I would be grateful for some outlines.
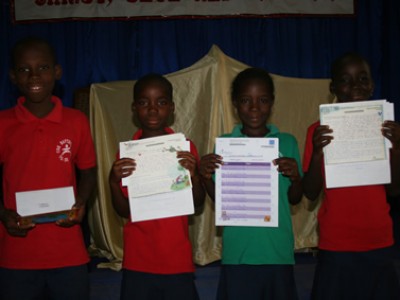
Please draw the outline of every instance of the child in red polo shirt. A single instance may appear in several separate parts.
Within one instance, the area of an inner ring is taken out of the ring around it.
[[[327,189],[325,183],[323,159],[323,148],[332,141],[332,129],[317,122],[309,127],[306,142],[303,165],[305,173],[303,182],[305,195],[311,200],[316,199],[323,188],[324,198],[318,214],[319,230],[320,234],[318,262],[313,282],[312,299],[352,299],[400,299],[400,288],[391,253],[393,242],[392,221],[389,214],[389,205],[386,198],[386,192],[390,195],[399,195],[400,183],[400,127],[395,121],[385,121],[382,125],[382,135],[392,143],[390,155],[391,171],[392,176],[390,185],[374,185]],[[345,102],[367,100],[372,96],[374,85],[371,75],[370,67],[366,60],[356,53],[349,53],[339,57],[332,65],[330,91],[336,95],[338,102]]]
[[[121,299],[158,300],[156,299],[193,300],[198,299],[197,293],[194,283],[194,268],[192,260],[192,250],[188,230],[188,215],[153,220],[127,223],[124,228],[124,243],[123,276],[121,290]],[[171,83],[161,75],[155,74],[149,74],[138,80],[134,87],[134,100],[132,108],[140,123],[140,129],[133,135],[133,140],[154,137],[173,133],[172,129],[167,127],[168,120],[174,112],[173,91]],[[112,194],[112,203],[117,213],[124,218],[130,218],[129,204],[126,188],[121,188],[121,179],[130,175],[135,172],[136,164],[134,159],[122,158],[115,161],[110,172],[109,181]],[[190,152],[178,152],[177,156],[181,165],[190,171],[193,197],[195,206],[203,205],[205,193],[199,177],[197,167],[199,158],[195,146],[191,143]]]
[[[22,95],[14,108],[0,112],[0,163],[2,170],[3,187],[0,204],[0,235],[2,239],[0,243],[0,289],[2,299],[44,299],[46,294],[53,299],[89,299],[89,285],[87,269],[88,256],[79,224],[85,214],[85,204],[91,193],[95,184],[95,154],[88,121],[85,115],[74,109],[63,107],[61,100],[51,94],[56,80],[60,79],[62,72],[61,66],[57,64],[54,51],[46,41],[36,38],[28,38],[17,42],[12,51],[10,76],[11,80],[18,88]],[[61,188],[70,186],[74,188],[75,196],[74,215],[68,218],[45,224],[23,223],[16,211],[16,192]],[[76,183],[75,168],[79,170],[80,180]]]

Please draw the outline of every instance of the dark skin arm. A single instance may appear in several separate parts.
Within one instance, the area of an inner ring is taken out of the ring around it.
[[[4,208],[3,201],[1,201],[0,204],[0,219],[7,231],[9,235],[16,237],[25,237],[31,229],[35,227],[35,223],[23,224],[19,222],[21,218],[15,210],[12,210]]]
[[[87,202],[92,194],[93,191],[96,185],[96,167],[86,169],[82,169],[78,170],[79,174],[79,181],[77,187],[77,194],[75,199],[75,203],[71,210],[71,212],[68,218],[57,221],[56,224],[63,227],[70,227],[75,225],[81,223],[84,217],[86,211],[85,207]]]
[[[20,220],[21,218],[15,210],[7,209],[4,207],[3,196],[2,184],[0,186],[0,220],[3,224],[9,235],[17,237],[25,237],[32,228],[36,225],[32,223],[26,224],[20,224]],[[4,167],[0,166],[0,182],[2,183],[3,173],[3,168]]]
[[[319,195],[323,187],[323,183],[324,183],[321,171],[323,160],[323,148],[331,142],[333,138],[330,134],[332,134],[332,130],[328,126],[324,125],[320,125],[315,129],[312,140],[313,146],[313,150],[308,170],[304,175],[303,180],[303,186],[304,194],[309,200],[314,201]]]
[[[284,157],[273,160],[274,165],[278,166],[278,171],[284,176],[290,178],[291,184],[288,190],[288,199],[290,204],[295,205],[301,201],[303,193],[303,189],[301,177],[299,173],[298,166],[296,160],[292,158]]]
[[[181,166],[187,169],[190,173],[192,184],[192,191],[195,208],[201,206],[204,204],[205,196],[205,191],[203,185],[199,176],[198,171],[197,161],[194,155],[187,151],[177,151],[177,157]]]
[[[384,137],[391,141],[392,146],[390,150],[390,155],[391,177],[391,183],[385,186],[388,195],[394,197],[400,195],[400,125],[393,121],[386,121],[382,124],[382,128],[381,130]]]
[[[128,200],[124,195],[120,187],[120,183],[121,179],[130,176],[136,169],[136,163],[134,159],[127,158],[123,158],[115,161],[112,166],[109,176],[109,182],[111,191],[112,199],[112,203],[114,208],[118,215],[124,218],[129,218],[130,212],[129,204]]]
[[[215,184],[212,178],[212,176],[215,172],[215,170],[221,166],[223,164],[222,157],[216,154],[211,153],[203,156],[200,161],[200,164],[199,171],[202,181],[207,192],[212,201],[215,201]]]

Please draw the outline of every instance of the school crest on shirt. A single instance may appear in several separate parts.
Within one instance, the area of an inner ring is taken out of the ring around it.
[[[64,162],[68,162],[71,160],[72,152],[72,141],[69,139],[62,139],[62,140],[58,142],[58,144],[56,148],[56,152],[60,161]]]

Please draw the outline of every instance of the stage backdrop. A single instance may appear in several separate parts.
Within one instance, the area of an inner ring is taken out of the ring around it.
[[[400,99],[399,79],[400,59],[400,1],[390,0],[385,1],[375,0],[355,1],[355,15],[349,17],[333,16],[304,17],[300,15],[293,17],[282,15],[269,18],[173,19],[84,21],[42,22],[37,21],[26,24],[14,24],[11,15],[10,0],[0,0],[0,110],[14,105],[18,94],[8,78],[8,70],[10,66],[9,51],[17,39],[30,35],[36,35],[49,40],[56,50],[59,62],[64,68],[63,76],[56,89],[55,93],[62,98],[65,105],[71,106],[73,102],[73,94],[76,89],[98,82],[136,79],[149,72],[170,73],[189,66],[206,54],[212,44],[217,44],[227,54],[247,64],[263,68],[280,75],[303,78],[321,78],[329,77],[330,64],[334,58],[346,51],[355,50],[366,56],[371,63],[376,86],[374,95],[376,99],[387,99],[396,104]],[[396,115],[400,115],[400,105],[395,105]]]
[[[107,178],[112,164],[115,159],[119,142],[129,140],[137,129],[133,123],[131,110],[133,81],[116,81],[92,85],[90,97],[90,115],[98,158],[98,194],[95,200],[90,204],[89,217],[92,239],[90,250],[93,255],[106,257],[111,261],[100,266],[120,269],[123,252],[122,229],[126,221],[117,215],[112,206]],[[215,138],[223,133],[230,132],[238,120],[233,108],[230,97],[230,83],[237,73],[249,66],[225,55],[217,46],[213,46],[207,55],[188,68],[166,75],[173,85],[176,110],[173,128],[176,132],[182,132],[197,145],[200,154],[213,152]],[[329,79],[302,79],[273,75],[276,91],[276,98],[271,123],[276,124],[281,131],[294,133],[299,143],[299,150],[303,153],[305,135],[307,127],[318,118],[318,104],[332,102],[333,99],[329,92]],[[220,259],[221,243],[221,228],[216,228],[213,203],[207,198],[206,205],[191,218],[190,232],[193,245],[195,263],[203,265]],[[312,203],[304,197],[301,203],[292,207],[293,227],[295,235],[295,248],[299,250],[317,246],[318,239],[316,217],[319,201]]]

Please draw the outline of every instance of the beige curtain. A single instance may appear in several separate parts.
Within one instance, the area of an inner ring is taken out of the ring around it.
[[[90,95],[90,117],[98,158],[98,192],[88,211],[92,239],[90,254],[109,258],[110,262],[99,266],[119,269],[123,253],[122,229],[125,221],[115,213],[112,207],[107,177],[118,148],[118,143],[129,139],[137,128],[133,125],[131,110],[133,81],[120,81],[92,85]],[[207,55],[190,67],[167,75],[174,87],[174,98],[176,109],[174,122],[172,128],[177,132],[182,132],[195,143],[201,155],[211,152],[214,146],[214,138],[225,132],[230,132],[237,120],[230,99],[230,84],[235,75],[248,66],[225,55],[217,46],[213,46]],[[275,124],[283,131],[293,133],[298,140],[301,154],[303,151],[306,129],[310,124],[318,119],[318,104],[331,102],[327,79],[300,79],[273,75],[276,88],[276,99],[271,123]],[[191,216],[190,231],[193,248],[193,256],[195,264],[204,265],[220,259],[221,247],[221,229],[214,226],[214,209],[211,200],[207,199],[205,206],[193,216]],[[292,209],[296,246],[296,250],[317,246],[316,215],[318,203],[311,204],[306,198],[301,203]]]

